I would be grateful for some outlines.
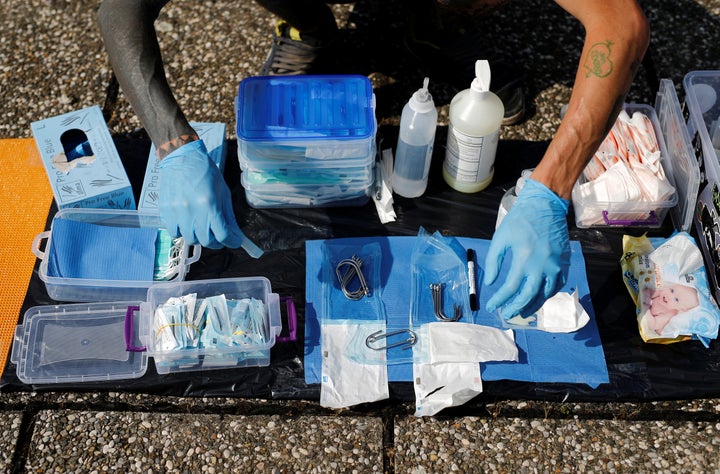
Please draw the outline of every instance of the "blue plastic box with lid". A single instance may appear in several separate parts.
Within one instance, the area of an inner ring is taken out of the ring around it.
[[[252,77],[241,81],[236,99],[238,151],[241,170],[252,174],[252,183],[247,179],[243,180],[249,204],[255,207],[301,207],[363,204],[369,197],[374,177],[372,170],[375,154],[375,138],[377,127],[375,116],[375,99],[371,84],[367,77],[356,75],[289,76],[285,77]],[[265,183],[289,185],[297,196],[276,200],[276,189],[266,187]],[[359,182],[358,188],[336,187],[347,183],[348,179]]]

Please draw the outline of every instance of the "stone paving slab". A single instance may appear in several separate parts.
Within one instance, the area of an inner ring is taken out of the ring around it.
[[[383,472],[382,426],[381,419],[372,417],[326,417],[234,416],[80,411],[40,411],[36,416],[35,426],[25,467],[28,472],[209,472],[304,472]]]
[[[0,412],[0,426],[2,426],[0,433],[0,471],[8,473],[11,469],[15,448],[18,438],[23,415],[19,412]]]
[[[576,472],[715,472],[719,471],[720,422],[623,421],[606,420],[493,418],[467,417],[449,420],[408,418],[395,419],[395,473],[492,472],[526,473],[543,472],[567,473]]]

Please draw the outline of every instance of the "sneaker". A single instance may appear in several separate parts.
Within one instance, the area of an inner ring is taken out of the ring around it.
[[[285,21],[278,21],[273,36],[272,46],[266,60],[261,69],[260,75],[295,75],[306,74],[310,72],[324,46],[323,42],[309,35],[304,35]]]
[[[403,39],[407,50],[435,77],[446,81],[459,90],[466,89],[475,76],[475,60],[480,59],[489,59],[491,68],[491,84],[490,88],[503,102],[505,112],[502,125],[512,125],[521,121],[525,113],[525,96],[523,88],[525,79],[525,74],[510,63],[494,60],[487,54],[479,53],[473,48],[468,48],[468,45],[479,44],[467,34],[457,37],[449,37],[436,33],[432,39],[419,38],[412,32]]]

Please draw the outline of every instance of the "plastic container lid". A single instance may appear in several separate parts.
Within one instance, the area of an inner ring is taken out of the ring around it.
[[[655,108],[669,158],[672,163],[673,177],[679,198],[677,206],[670,211],[674,226],[678,230],[689,232],[692,224],[696,201],[698,195],[700,179],[700,172],[687,128],[685,124],[676,91],[673,82],[667,79],[662,79],[656,98]]]
[[[69,383],[134,379],[143,376],[148,364],[146,352],[127,352],[125,336],[125,323],[128,307],[140,304],[135,302],[119,303],[97,303],[34,307],[29,309],[24,316],[23,324],[17,326],[10,360],[17,365],[17,376],[24,384]]]
[[[237,135],[239,140],[257,141],[300,140],[315,140],[322,138],[337,140],[364,139],[375,135],[376,123],[374,112],[375,102],[371,83],[367,77],[356,75],[305,75],[303,76],[277,77],[262,76],[246,78],[240,84],[236,103],[237,117]]]

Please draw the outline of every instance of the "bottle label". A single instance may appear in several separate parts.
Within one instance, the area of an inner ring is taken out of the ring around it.
[[[448,174],[458,181],[470,183],[481,182],[487,179],[493,171],[497,146],[499,139],[499,129],[491,134],[479,137],[470,136],[455,129],[451,123],[448,128],[448,135],[445,160],[445,168]]]

